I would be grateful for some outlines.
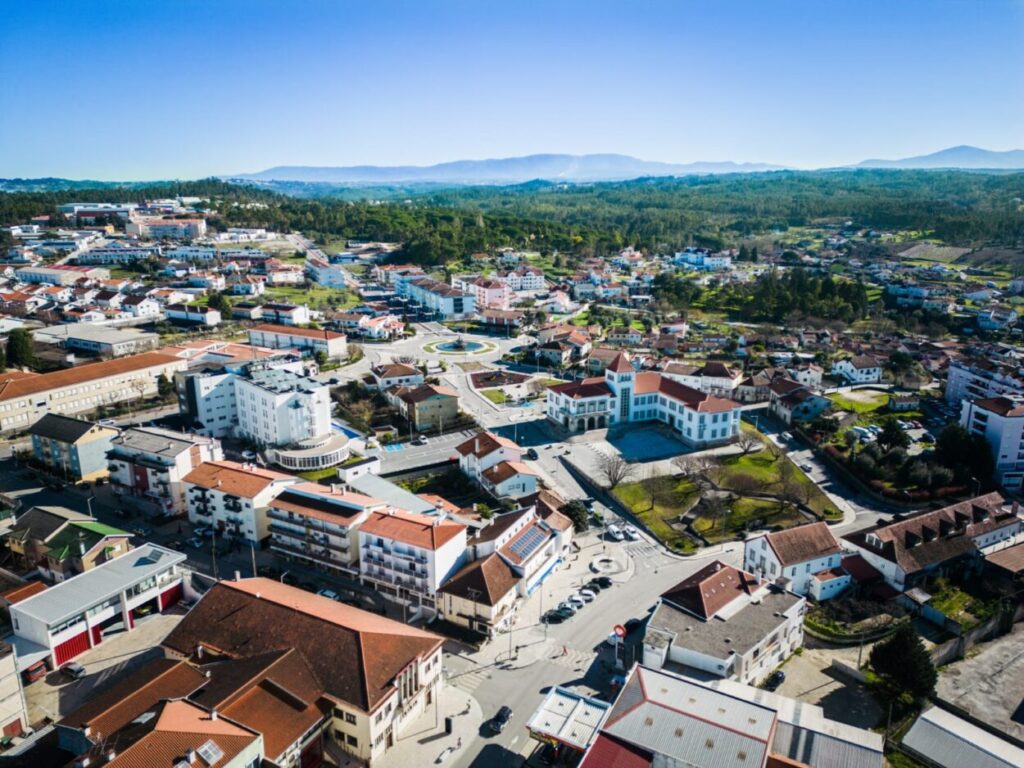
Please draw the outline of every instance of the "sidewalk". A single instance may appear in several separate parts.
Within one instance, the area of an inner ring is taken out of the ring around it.
[[[450,684],[446,684],[434,705],[428,707],[425,713],[415,720],[407,724],[398,736],[395,744],[376,765],[399,768],[429,764],[453,764],[463,759],[478,736],[484,720],[482,710],[474,697]],[[445,717],[451,717],[453,721],[453,732],[449,736],[444,733]]]

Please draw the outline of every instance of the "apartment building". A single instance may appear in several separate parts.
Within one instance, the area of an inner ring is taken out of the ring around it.
[[[401,740],[410,736],[408,729],[443,695],[442,660],[442,637],[263,577],[219,582],[206,593],[164,640],[164,647],[172,657],[202,661],[209,653],[248,669],[256,657],[287,652],[296,657],[286,677],[290,701],[301,700],[303,713],[322,712],[327,716],[324,728],[311,716],[306,727],[323,734],[322,744],[334,764],[342,765],[349,755],[374,766]],[[266,720],[268,727],[288,728],[289,719]],[[315,754],[300,759],[303,765],[313,765],[320,760]],[[212,676],[216,665],[209,665]]]
[[[151,259],[159,259],[164,251],[160,245],[141,245],[113,244],[108,246],[90,248],[77,255],[76,260],[77,265],[112,264],[124,266]]]
[[[14,635],[13,645],[17,648],[19,668],[24,669],[39,660],[45,660],[53,669],[103,642],[106,633],[134,630],[136,613],[153,610],[161,612],[182,598],[182,565],[187,558],[185,554],[148,543],[12,605],[10,611]]]
[[[210,437],[175,432],[160,428],[148,427],[144,428],[127,428],[111,441],[111,448],[108,454],[111,484],[121,504],[149,515],[165,514],[184,515],[187,511],[184,477],[203,462],[223,460],[223,452],[219,441]]]
[[[343,489],[338,485],[327,486],[315,483],[298,483],[287,488],[270,501],[267,513],[269,519],[270,549],[283,558],[346,575],[358,574],[359,546],[357,530],[372,512],[384,510],[387,505],[381,500]]]
[[[129,218],[139,206],[134,203],[113,204],[109,203],[84,203],[77,202],[73,203],[61,204],[57,206],[58,211],[62,214],[83,222],[102,217],[110,218],[115,216],[124,220]]]
[[[175,372],[185,368],[185,361],[154,352],[88,364],[43,374],[10,371],[0,374],[0,431],[5,432],[27,429],[47,413],[70,414],[88,413],[101,407],[128,401],[136,402],[158,394],[157,382],[161,374],[171,379]]]
[[[699,391],[727,398],[733,397],[743,377],[742,371],[730,367],[724,363],[711,361],[705,363],[701,365],[695,365],[669,360],[659,365],[658,368],[662,375]]]
[[[221,460],[204,462],[183,478],[189,521],[195,525],[207,525],[228,536],[254,546],[262,546],[270,534],[269,505],[278,494],[299,480],[295,476],[272,471],[249,464]]]
[[[282,368],[250,368],[248,375],[235,380],[238,432],[262,445],[271,446],[287,446],[312,438],[331,434],[331,404],[329,387],[316,380],[307,378]]]
[[[820,591],[815,597],[820,600],[833,597],[849,584],[849,576],[838,574],[842,557],[842,550],[825,522],[816,522],[747,539],[744,546],[744,568],[747,572],[776,583],[797,594],[806,596],[814,590]],[[815,579],[816,574],[835,572],[836,578],[823,581]]]
[[[840,377],[850,384],[864,384],[877,383],[881,381],[882,371],[881,363],[874,357],[867,355],[858,355],[851,358],[842,359],[834,363],[832,367],[832,374]]]
[[[470,317],[476,313],[475,294],[458,290],[444,283],[428,278],[420,278],[415,280],[403,280],[396,283],[396,292],[398,296],[405,298],[444,319],[457,319]]]
[[[1020,492],[1024,483],[1024,394],[961,401],[960,425],[972,433],[984,437],[992,452],[995,462],[995,476],[1002,487],[1012,492]]]
[[[56,474],[76,482],[91,482],[109,475],[107,454],[111,447],[111,440],[121,432],[116,428],[99,425],[94,423],[56,414],[47,414],[34,424],[29,431],[32,441],[32,451],[34,459],[41,464],[52,474]]]
[[[511,291],[541,291],[547,288],[543,270],[526,265],[522,265],[511,271],[499,273],[495,278],[506,283]]]
[[[967,359],[963,360],[951,360],[948,367],[945,394],[946,401],[955,405],[964,400],[972,400],[1024,394],[1024,375],[1019,368],[986,359]]]
[[[657,420],[666,423],[683,442],[694,447],[728,443],[738,436],[741,406],[736,402],[698,391],[656,372],[635,372],[626,352],[621,352],[606,369],[603,377],[585,378],[548,388],[546,413],[549,420],[571,432],[580,432],[624,423]]]
[[[521,462],[524,451],[519,445],[509,439],[488,431],[483,431],[455,447],[459,457],[459,465],[464,474],[476,481],[480,482],[485,471],[503,462]]]
[[[194,306],[186,304],[170,304],[165,307],[165,316],[170,321],[188,325],[210,327],[218,325],[222,322],[222,316],[218,310],[208,306]]]
[[[260,318],[270,324],[290,326],[307,326],[312,320],[312,314],[307,305],[295,305],[279,303],[268,303],[261,306]]]
[[[360,577],[363,582],[372,585],[388,599],[409,607],[412,612],[433,615],[436,611],[436,593],[441,586],[466,560],[466,525],[439,517],[389,509],[381,512],[373,512],[358,528],[360,554],[359,559]]]
[[[643,664],[658,669],[672,663],[700,670],[710,675],[749,684],[758,684],[803,644],[804,598],[720,561],[715,561],[662,594],[648,622],[643,644]]]
[[[127,235],[145,239],[167,239],[190,240],[204,237],[208,228],[204,218],[186,218],[176,219],[154,218],[132,218],[127,222],[125,230]]]
[[[386,390],[385,397],[417,431],[427,431],[437,429],[443,430],[446,424],[450,426],[456,423],[459,416],[459,402],[458,393],[451,388],[433,384],[422,384],[413,387],[399,386]]]
[[[322,353],[331,359],[344,359],[347,355],[347,338],[345,334],[327,330],[268,324],[261,324],[248,331],[249,343],[273,349],[289,348],[307,351],[312,354]]]

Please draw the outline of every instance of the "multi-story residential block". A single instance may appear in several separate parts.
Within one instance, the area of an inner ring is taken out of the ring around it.
[[[387,505],[381,500],[343,489],[338,486],[327,486],[314,483],[301,483],[288,487],[271,501],[267,512],[270,522],[270,549],[286,559],[348,575],[358,574],[359,546],[357,530],[372,512],[384,510]]]
[[[14,637],[13,644],[18,651],[19,665],[23,669],[40,660],[45,660],[54,669],[102,643],[106,632],[133,630],[137,612],[153,610],[161,612],[180,600],[183,592],[181,567],[187,555],[148,543],[17,603],[10,608]]]
[[[403,334],[406,325],[397,315],[387,314],[376,315],[362,312],[349,312],[336,315],[333,320],[335,326],[346,332],[350,336],[354,335],[372,339],[388,339],[397,337]]]
[[[87,266],[59,265],[47,266],[39,265],[37,266],[23,267],[15,271],[15,276],[19,281],[27,283],[41,283],[64,286],[72,285],[83,279],[96,281],[110,279],[110,271],[104,268]]]
[[[874,357],[867,355],[858,355],[852,358],[846,358],[833,363],[832,374],[839,376],[851,384],[864,384],[877,383],[881,381],[882,369],[880,362]]]
[[[217,260],[221,254],[215,247],[191,246],[179,246],[167,250],[164,255],[169,259],[174,260],[197,262],[211,262]]]
[[[676,263],[693,269],[711,271],[726,270],[730,268],[732,263],[730,252],[724,252],[713,254],[703,249],[689,247],[676,253],[674,259]]]
[[[524,451],[519,445],[509,439],[488,431],[484,431],[470,438],[456,447],[456,451],[459,455],[459,467],[467,476],[479,483],[484,472],[502,462],[521,462]]]
[[[331,359],[341,359],[347,356],[347,336],[343,333],[327,330],[263,324],[248,330],[249,343],[273,349],[288,348],[308,351],[314,354],[321,352]]]
[[[541,291],[547,288],[543,270],[526,265],[522,265],[513,270],[499,273],[495,277],[506,283],[512,291]]]
[[[459,416],[459,397],[456,391],[448,387],[427,383],[412,387],[402,386],[394,387],[385,391],[386,398],[417,431],[425,431],[437,429],[443,430],[446,423],[450,426],[456,423]]]
[[[115,216],[123,220],[127,220],[139,206],[134,203],[113,204],[109,203],[68,203],[58,205],[57,208],[60,213],[76,219],[77,221],[90,223],[97,218],[109,218]]]
[[[441,585],[462,566],[466,559],[466,525],[439,517],[388,509],[383,512],[373,512],[358,528],[360,553],[359,564],[361,581],[372,585],[388,599],[429,615],[436,614],[436,594]]]
[[[250,368],[247,376],[237,377],[235,382],[238,425],[238,432],[262,445],[271,446],[285,446],[331,433],[331,403],[328,386],[314,379],[307,378],[283,368]]]
[[[158,394],[158,380],[161,375],[171,378],[176,371],[184,369],[185,361],[154,352],[150,352],[41,374],[32,374],[16,371],[0,372],[0,431],[25,430],[48,413],[69,414],[89,413],[101,407],[128,401],[136,402]]]
[[[421,278],[413,280],[402,280],[396,284],[396,294],[446,319],[457,319],[472,316],[476,310],[474,294],[461,291],[441,282],[428,278]]]
[[[122,505],[140,510],[147,514],[163,514],[184,515],[187,509],[183,478],[204,462],[224,459],[220,441],[213,438],[175,432],[159,428],[145,428],[127,428],[112,440],[112,446],[108,455],[113,489]]]
[[[1009,491],[1020,491],[1024,482],[1024,395],[1016,395],[1008,397],[998,397],[973,400],[962,400],[961,405],[960,424],[971,433],[984,437],[991,449],[995,463],[995,472],[998,482]]]
[[[657,420],[668,424],[684,443],[695,446],[720,444],[734,440],[739,431],[740,405],[736,402],[697,391],[655,372],[635,372],[628,355],[622,351],[607,368],[603,377],[588,378],[549,387],[546,412],[548,419],[574,433],[624,423]]]
[[[76,258],[76,263],[80,265],[101,264],[109,264],[126,265],[151,259],[159,259],[163,251],[162,247],[156,244],[147,245],[112,244],[107,246],[93,247],[81,252]]]
[[[438,590],[438,611],[448,621],[488,636],[507,626],[514,615],[519,595],[520,575],[499,554],[494,553],[470,562],[458,571]]]
[[[202,218],[167,219],[161,218],[133,218],[126,223],[126,234],[140,238],[192,240],[205,236],[207,228],[206,220]]]
[[[744,546],[744,570],[757,576],[774,582],[799,595],[810,595],[819,601],[833,597],[850,584],[850,576],[840,573],[842,550],[826,524],[822,522],[816,522],[747,539]],[[835,577],[824,580],[814,578],[823,572]]]
[[[252,465],[228,461],[212,461],[202,463],[183,478],[189,519],[195,525],[210,525],[222,534],[255,546],[261,546],[270,536],[269,505],[278,494],[298,480],[295,476],[272,471]]]
[[[951,360],[948,367],[945,394],[946,401],[955,405],[966,399],[981,399],[1024,394],[1024,374],[1018,366],[1013,366],[986,359],[966,359],[964,360]]]
[[[901,592],[926,583],[933,578],[956,571],[962,574],[981,569],[981,552],[1019,534],[1023,527],[1017,503],[1008,504],[1001,494],[994,492],[935,510],[918,513],[899,521],[883,522],[843,536],[844,545],[860,554],[866,562],[878,571],[889,585]]]
[[[512,296],[512,290],[506,282],[496,279],[480,277],[469,286],[475,298],[475,307],[479,309],[486,308],[502,310],[508,310],[511,304]]]
[[[671,662],[699,670],[710,675],[752,684],[760,682],[802,645],[805,599],[751,574],[716,561],[664,592],[648,621],[643,644],[643,664],[659,669]]]
[[[374,766],[402,740],[410,736],[410,727],[445,695],[442,674],[442,638],[425,631],[264,578],[217,582],[166,637],[163,645],[171,656],[202,662],[209,653],[248,671],[256,658],[287,653],[295,657],[277,676],[287,687],[288,713],[295,711],[297,700],[302,702],[303,723],[330,756],[333,764],[342,765],[350,756]],[[296,740],[302,736],[291,717],[264,719],[266,728],[287,729]],[[312,745],[293,761],[273,763],[281,766],[312,765],[320,761]],[[242,707],[235,711],[224,709],[225,716],[244,720]],[[210,664],[210,675],[216,676],[216,664]],[[248,675],[235,674],[234,679],[249,679]]]
[[[91,482],[109,475],[107,454],[111,447],[111,440],[120,433],[119,429],[56,414],[47,414],[33,425],[29,431],[32,439],[33,457],[50,472],[77,482]]]

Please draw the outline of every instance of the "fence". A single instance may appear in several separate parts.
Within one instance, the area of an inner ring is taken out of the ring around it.
[[[1009,632],[1013,629],[1013,625],[1024,620],[1024,605],[1017,605],[1011,610],[1005,609],[961,635],[934,647],[930,652],[931,659],[935,666],[941,666],[964,658],[969,650],[979,643]]]

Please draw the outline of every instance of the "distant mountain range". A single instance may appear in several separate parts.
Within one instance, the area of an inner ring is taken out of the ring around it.
[[[1024,150],[993,151],[966,145],[961,145],[925,155],[893,160],[873,159],[863,161],[854,167],[863,168],[920,169],[958,169],[1015,170],[1024,169]]]
[[[675,164],[642,160],[628,156],[615,154],[572,155],[564,154],[540,154],[521,157],[483,160],[462,160],[427,166],[353,166],[347,167],[279,166],[255,173],[235,175],[227,178],[263,181],[291,181],[345,184],[443,183],[454,184],[513,184],[539,179],[554,181],[583,182],[624,180],[649,176],[672,176],[772,171],[783,167],[764,163],[702,162]]]

